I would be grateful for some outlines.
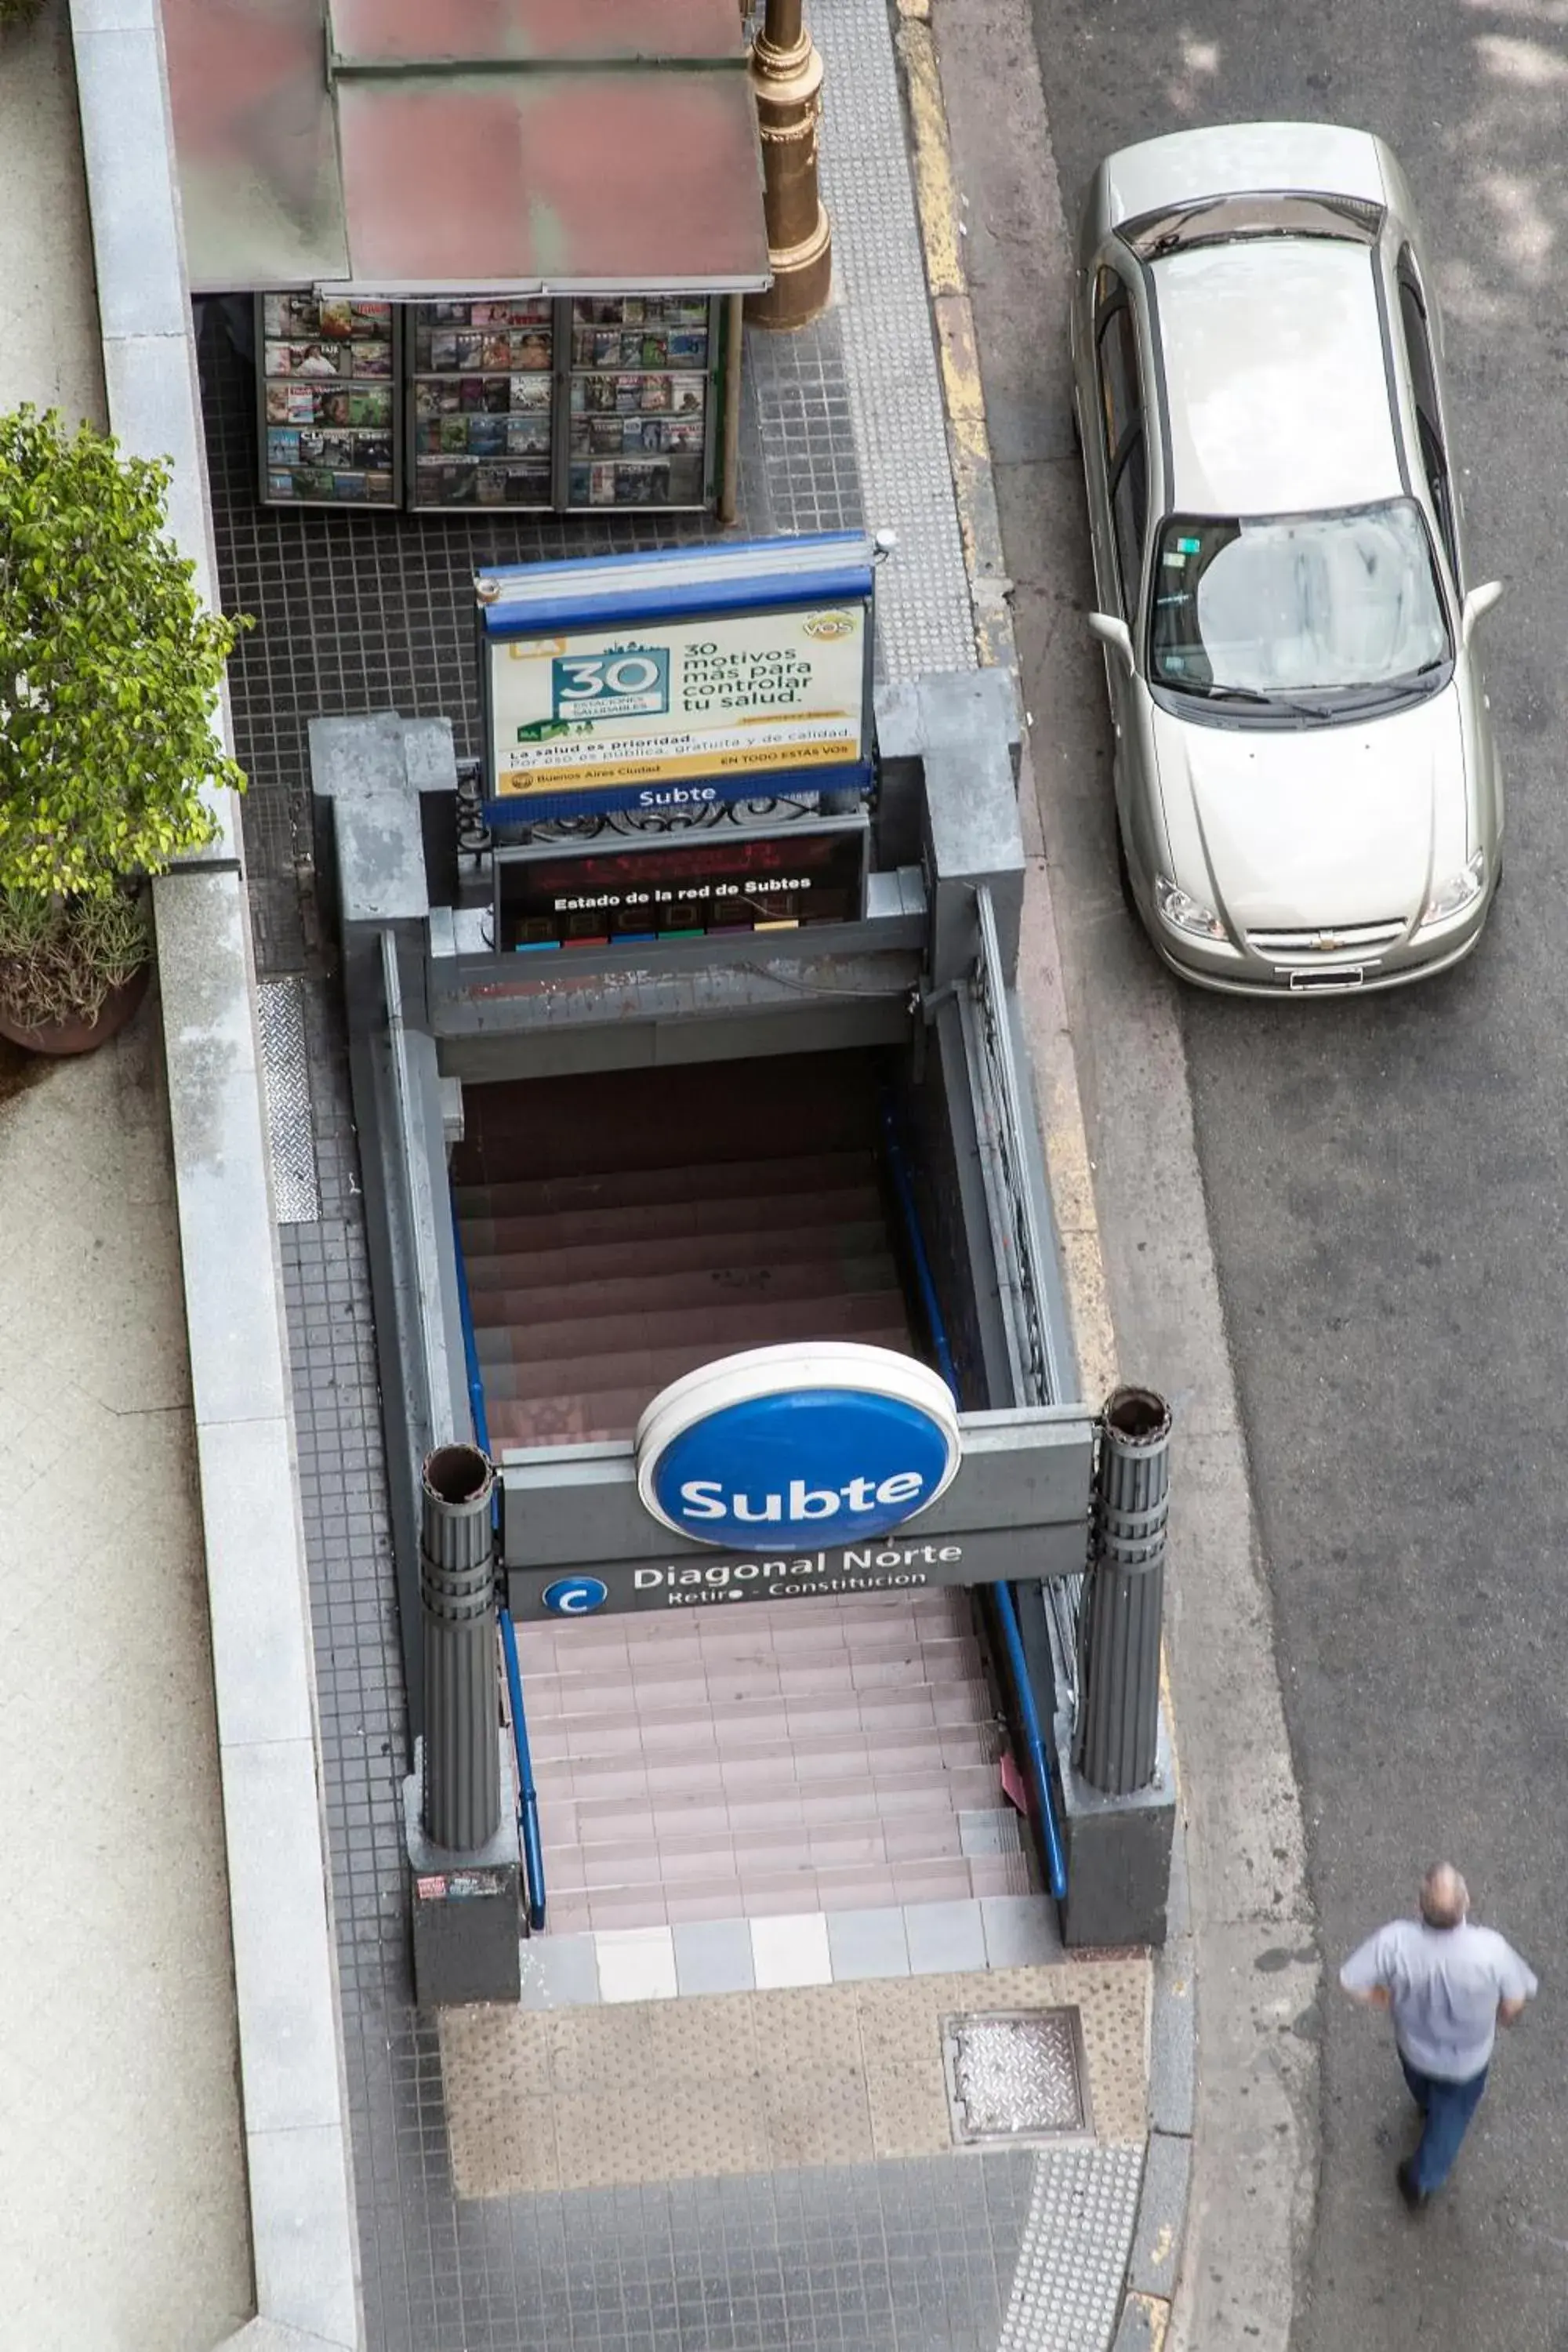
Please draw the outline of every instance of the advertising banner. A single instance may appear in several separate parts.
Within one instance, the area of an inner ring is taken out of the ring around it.
[[[510,642],[493,650],[491,670],[497,798],[510,799],[563,790],[742,782],[755,788],[772,773],[849,765],[858,761],[864,723],[865,607],[828,605],[727,619],[658,624]]]
[[[691,550],[679,555],[521,567],[479,576],[489,799],[500,821],[632,811],[652,815],[698,814],[704,805],[803,790],[853,791],[869,783],[870,562],[866,541],[851,534]]]

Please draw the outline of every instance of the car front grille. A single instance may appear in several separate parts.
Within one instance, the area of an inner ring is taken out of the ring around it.
[[[1246,933],[1247,944],[1256,952],[1276,961],[1317,963],[1338,954],[1362,960],[1396,943],[1404,935],[1407,925],[1401,918],[1368,924],[1314,929],[1256,930]]]

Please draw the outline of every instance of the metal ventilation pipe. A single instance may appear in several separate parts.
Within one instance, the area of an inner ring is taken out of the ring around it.
[[[424,1461],[421,1483],[420,1587],[424,1622],[422,1827],[433,1845],[456,1853],[471,1853],[487,1845],[499,1830],[501,1809],[496,1674],[496,1612],[492,1525],[493,1466],[485,1454],[471,1444],[451,1444],[434,1450]]]
[[[1154,1778],[1157,1758],[1161,1647],[1169,1476],[1170,1410],[1164,1400],[1152,1390],[1122,1386],[1112,1392],[1103,1410],[1096,1473],[1092,1556],[1084,1602],[1082,1699],[1079,1717],[1078,1767],[1085,1782],[1108,1795],[1126,1795],[1147,1787]]]

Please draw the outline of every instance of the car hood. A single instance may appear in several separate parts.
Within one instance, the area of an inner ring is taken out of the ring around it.
[[[1166,829],[1177,881],[1194,895],[1205,897],[1237,929],[1356,925],[1414,916],[1425,906],[1434,881],[1461,868],[1468,854],[1464,758],[1457,695],[1451,687],[1413,708],[1375,719],[1281,730],[1191,724],[1153,705],[1152,726]]]

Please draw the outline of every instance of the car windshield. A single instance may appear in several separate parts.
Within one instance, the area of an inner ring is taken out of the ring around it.
[[[1327,716],[1339,697],[1421,688],[1451,654],[1449,632],[1425,522],[1413,499],[1401,500],[1322,514],[1258,519],[1174,518],[1163,525],[1156,552],[1151,641],[1151,677],[1168,689],[1219,699],[1231,693],[1238,702],[1324,694]]]

